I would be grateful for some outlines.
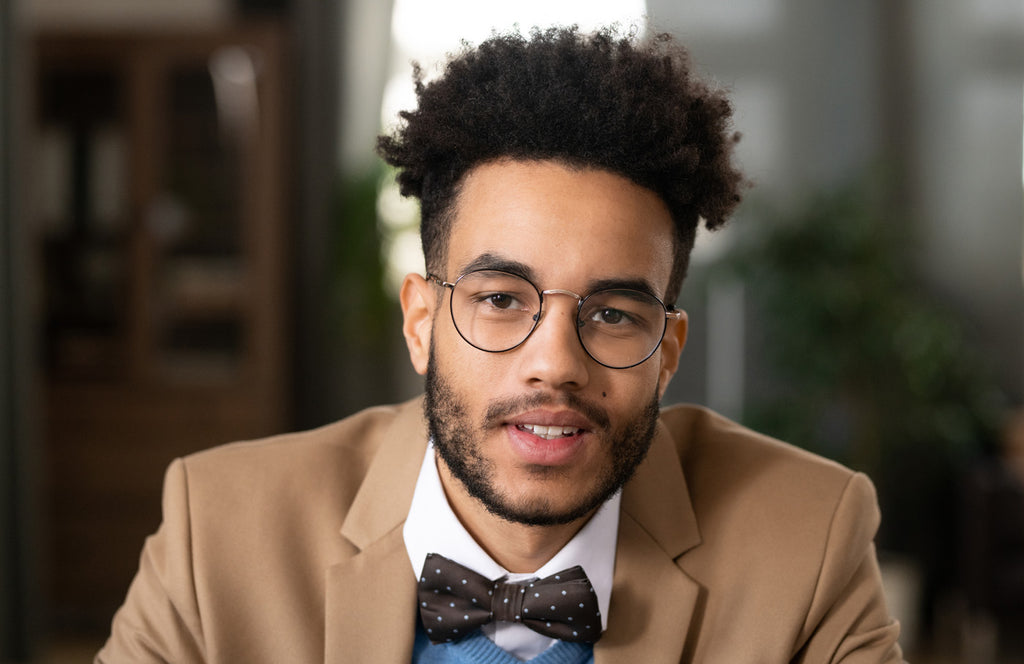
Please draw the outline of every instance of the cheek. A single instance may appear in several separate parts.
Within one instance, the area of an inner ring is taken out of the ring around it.
[[[477,402],[481,398],[487,398],[487,393],[491,391],[499,379],[506,371],[498,364],[503,356],[482,352],[472,347],[460,337],[449,319],[438,322],[434,329],[433,342],[433,360],[439,373],[453,389],[457,391],[461,400],[468,404]]]
[[[634,368],[617,370],[609,369],[608,381],[610,389],[606,389],[608,396],[612,396],[612,389],[624,399],[646,402],[657,389],[661,372],[661,364],[657,353],[645,362]]]
[[[595,400],[612,415],[614,420],[620,422],[634,418],[638,412],[648,406],[652,397],[659,393],[659,369],[656,363],[650,361],[651,367],[642,366],[631,369],[623,370],[607,370],[613,374],[605,376],[605,380],[591,398]]]
[[[448,369],[454,366],[459,366],[458,362],[466,362],[465,350],[474,350],[465,343],[459,335],[453,325],[447,303],[437,309],[432,326],[432,342],[434,354],[442,358],[441,367]]]

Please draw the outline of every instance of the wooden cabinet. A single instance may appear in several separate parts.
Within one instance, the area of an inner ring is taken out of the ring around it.
[[[36,41],[32,207],[38,251],[40,346],[44,392],[49,553],[42,566],[51,583],[48,603],[59,626],[105,630],[135,571],[144,537],[158,526],[161,473],[172,458],[218,443],[276,433],[287,426],[286,258],[288,242],[285,194],[288,182],[284,50],[280,26],[262,24],[202,34],[43,34]]]

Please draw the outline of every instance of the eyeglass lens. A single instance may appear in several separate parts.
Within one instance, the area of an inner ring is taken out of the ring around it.
[[[490,352],[508,351],[524,342],[540,321],[542,295],[531,282],[519,276],[501,271],[481,270],[464,274],[452,288],[451,307],[453,321],[460,335],[475,348]],[[651,294],[630,289],[610,289],[593,292],[578,305],[577,334],[585,350],[599,363],[614,368],[626,368],[647,360],[660,343],[666,326],[665,307]]]

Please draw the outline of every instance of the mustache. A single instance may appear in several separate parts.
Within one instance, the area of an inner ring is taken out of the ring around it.
[[[579,412],[597,427],[601,429],[607,429],[610,425],[610,417],[605,409],[572,393],[564,393],[556,397],[550,394],[538,393],[528,396],[512,397],[491,402],[484,414],[484,427],[489,428],[498,425],[509,417],[521,412],[538,408],[556,406],[568,408]]]

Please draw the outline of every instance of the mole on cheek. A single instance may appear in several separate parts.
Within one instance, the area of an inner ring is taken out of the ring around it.
[[[606,398],[607,396],[606,392],[602,392],[602,397]]]

